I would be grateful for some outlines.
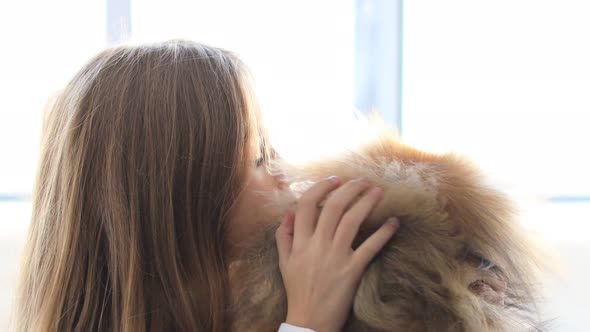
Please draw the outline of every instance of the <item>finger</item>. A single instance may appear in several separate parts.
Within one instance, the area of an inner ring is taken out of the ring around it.
[[[338,248],[350,248],[354,239],[355,238],[362,223],[367,217],[383,196],[383,189],[379,187],[375,187],[370,190],[356,203],[344,214],[335,232],[333,245]]]
[[[399,227],[399,221],[395,218],[389,218],[382,226],[369,237],[354,251],[352,259],[355,266],[359,267],[363,271],[376,254],[377,254],[396,232]]]
[[[294,248],[298,248],[304,245],[312,235],[314,231],[318,214],[318,205],[324,198],[327,194],[338,187],[341,181],[336,177],[330,177],[315,184],[303,194],[299,200],[295,216],[294,235]]]
[[[316,230],[317,236],[323,241],[331,241],[332,239],[344,212],[359,195],[370,186],[369,182],[364,179],[355,180],[349,181],[336,190],[327,200],[322,210]]]
[[[290,255],[292,246],[293,238],[293,226],[294,216],[291,212],[286,212],[282,220],[281,225],[277,229],[275,233],[276,242],[279,259],[279,266],[282,272],[283,267],[287,260]]]

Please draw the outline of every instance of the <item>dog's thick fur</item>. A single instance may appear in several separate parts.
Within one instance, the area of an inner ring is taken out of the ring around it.
[[[363,176],[385,189],[384,197],[361,227],[353,247],[358,247],[389,215],[400,218],[400,229],[369,265],[362,278],[350,314],[343,330],[356,332],[373,331],[536,331],[541,329],[536,313],[538,259],[515,222],[515,205],[503,194],[486,183],[482,172],[468,160],[453,153],[438,155],[423,152],[403,144],[394,137],[386,135],[375,141],[337,157],[308,164],[304,167],[283,166],[281,170],[296,184],[311,183],[331,175],[338,175],[343,181]],[[256,241],[241,255],[234,279],[233,332],[275,331],[287,315],[287,300],[279,269],[275,238],[277,220],[264,227]],[[283,209],[293,209],[293,203],[278,198],[276,204]]]

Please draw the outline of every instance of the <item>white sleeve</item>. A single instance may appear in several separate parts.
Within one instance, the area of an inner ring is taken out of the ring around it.
[[[278,332],[317,332],[311,329],[300,327],[292,325],[286,323],[282,323],[279,328]]]

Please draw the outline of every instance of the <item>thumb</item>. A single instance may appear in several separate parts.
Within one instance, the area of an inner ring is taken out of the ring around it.
[[[285,263],[290,255],[293,241],[293,232],[294,214],[290,212],[285,212],[281,224],[277,229],[275,235],[278,253],[279,259],[279,265],[282,270]]]

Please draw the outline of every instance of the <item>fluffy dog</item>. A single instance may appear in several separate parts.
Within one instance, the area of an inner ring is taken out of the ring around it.
[[[515,205],[508,197],[485,182],[482,172],[469,160],[453,153],[441,154],[427,153],[403,144],[393,135],[384,134],[379,139],[338,156],[299,167],[282,164],[279,168],[299,191],[311,183],[331,175],[338,175],[343,181],[363,176],[385,189],[384,197],[361,227],[353,245],[354,250],[390,216],[397,216],[401,223],[397,233],[367,267],[355,296],[352,309],[343,330],[356,332],[375,331],[525,331],[542,329],[537,316],[538,259],[528,240],[515,221]],[[274,234],[279,225],[278,218],[263,227],[259,235],[242,254],[234,274],[233,302],[234,332],[275,331],[287,315],[287,300],[278,263],[278,256]],[[278,197],[273,200],[278,211],[293,210],[294,200]]]

